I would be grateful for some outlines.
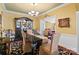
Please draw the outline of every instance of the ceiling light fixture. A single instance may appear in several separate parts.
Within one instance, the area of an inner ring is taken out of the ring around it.
[[[36,6],[38,4],[36,3],[32,3],[33,6]]]
[[[37,11],[31,11],[27,13],[30,15],[33,16],[38,16],[39,12]]]
[[[39,13],[40,12],[36,11],[35,10],[37,3],[32,3],[32,5],[33,9],[29,12],[28,13],[29,15],[34,16],[38,16]]]

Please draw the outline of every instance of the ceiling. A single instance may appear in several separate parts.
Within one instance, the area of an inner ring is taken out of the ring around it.
[[[32,3],[6,3],[4,4],[6,9],[12,11],[23,13],[27,14],[28,12],[34,10],[32,11],[37,11],[41,14],[45,12],[58,6],[64,3],[37,3],[37,5],[32,5]]]

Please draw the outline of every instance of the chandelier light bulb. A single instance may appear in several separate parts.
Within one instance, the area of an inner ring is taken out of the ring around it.
[[[39,14],[39,12],[36,12],[36,14]]]
[[[35,6],[37,5],[37,3],[33,3],[30,5]]]
[[[35,13],[35,11],[31,11],[31,13]]]
[[[31,13],[32,12],[28,12],[29,16]]]
[[[27,13],[30,15],[33,16],[38,16],[39,12],[37,11],[31,11]]]

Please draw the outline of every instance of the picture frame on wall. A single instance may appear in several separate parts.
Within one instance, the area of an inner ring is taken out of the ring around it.
[[[70,26],[70,18],[61,18],[63,19],[58,19],[58,26],[62,28],[67,28],[65,27],[69,28]]]

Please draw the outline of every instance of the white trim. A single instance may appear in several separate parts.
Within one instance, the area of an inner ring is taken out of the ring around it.
[[[78,30],[78,18],[77,14],[79,14],[79,11],[76,11],[75,16],[76,14],[76,34],[79,35]]]
[[[35,17],[38,17],[42,15],[46,14],[55,10],[62,7],[67,5],[71,3],[65,3],[63,4],[62,4],[56,7],[45,12],[41,14],[40,14],[37,16]],[[6,12],[18,14],[29,16],[31,16],[25,13],[22,13],[9,10],[8,11],[3,3],[4,11]]]
[[[18,12],[7,10],[3,10],[3,12],[11,13],[20,15],[29,16],[28,14]]]
[[[62,7],[70,4],[71,3],[64,3],[66,4],[62,4],[56,7],[45,12],[37,16],[40,16],[46,14],[55,10]]]
[[[6,10],[6,8],[3,2],[2,4],[3,10]]]
[[[79,13],[79,11],[76,11],[76,13]]]
[[[24,16],[29,17],[38,17],[36,16],[31,16],[26,13],[17,12],[9,10],[5,9],[7,10],[3,10],[3,12],[15,14]]]
[[[7,10],[4,3],[2,3],[3,11],[4,12],[12,13],[21,15],[30,16],[30,15],[23,13],[13,11],[9,10]]]
[[[79,54],[79,47],[78,43],[79,45],[79,39],[78,41],[79,37],[79,30],[78,32],[79,27],[78,24],[79,26],[78,20],[79,22],[78,18],[79,20],[78,14],[79,16],[79,11],[76,11],[76,28],[77,40],[78,45],[77,43],[78,46],[77,49]]]
[[[78,52],[78,42],[77,35],[75,34],[60,34],[59,43],[59,45],[63,46],[67,48],[76,52]]]
[[[56,23],[56,16],[49,16],[45,18],[44,17],[44,21],[52,23]],[[55,22],[51,22],[53,21],[54,18],[55,20]]]
[[[78,18],[77,14],[79,14],[79,11],[76,11],[76,15],[75,13],[76,17],[76,34],[79,35],[78,30],[78,26],[79,28],[78,23]]]

